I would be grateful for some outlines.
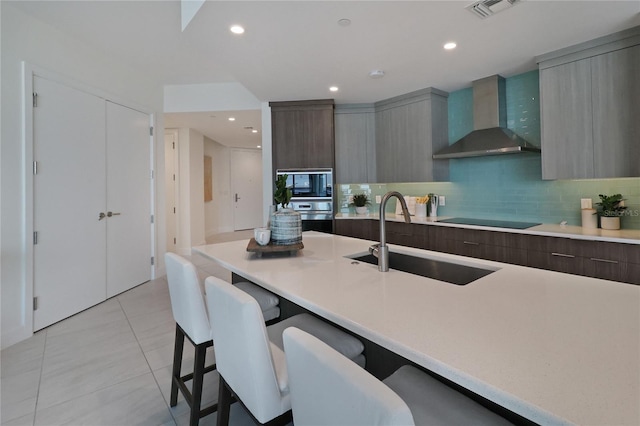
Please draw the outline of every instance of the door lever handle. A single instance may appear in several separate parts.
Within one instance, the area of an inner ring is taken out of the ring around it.
[[[240,198],[236,192],[235,194],[235,202],[239,202],[238,201]]]
[[[98,219],[99,221],[105,218],[106,216],[104,212],[100,212],[99,215],[99,219]]]
[[[107,217],[110,217],[119,215],[122,213],[117,212],[119,213],[114,213],[110,211],[108,212],[107,213]]]

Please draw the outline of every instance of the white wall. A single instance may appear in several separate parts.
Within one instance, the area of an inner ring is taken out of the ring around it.
[[[239,83],[212,83],[208,84],[180,85],[167,85],[164,89],[164,112],[183,112],[252,110],[256,110],[261,108],[261,103],[255,96]]]
[[[164,175],[164,155],[162,129],[163,88],[153,80],[153,76],[145,75],[122,63],[118,58],[97,50],[63,34],[46,24],[22,13],[6,2],[0,2],[2,48],[1,103],[1,208],[1,243],[2,263],[0,289],[1,293],[1,344],[3,348],[32,335],[31,285],[27,280],[26,262],[31,240],[25,233],[25,178],[27,171],[26,162],[23,156],[23,90],[21,62],[26,61],[32,65],[55,73],[137,105],[141,105],[155,114],[156,121],[155,160],[156,177]],[[166,245],[164,232],[156,232],[156,249],[157,267],[162,269],[162,260]],[[164,206],[164,179],[156,179],[155,206]],[[155,211],[156,229],[165,230],[164,208]]]
[[[177,205],[179,221],[177,225],[177,252],[184,255],[190,255],[192,246],[205,244],[204,183],[204,136],[195,130],[187,128],[179,128],[178,133],[179,159],[179,201]]]
[[[212,157],[212,201],[205,202],[205,233],[207,237],[217,233],[230,232],[234,230],[233,212],[230,185],[230,152],[229,148],[211,139],[204,137],[204,155]]]
[[[269,218],[269,206],[273,204],[274,179],[273,175],[274,175],[272,160],[272,137],[271,114],[271,110],[267,102],[263,102],[261,106],[262,116],[262,149],[263,181],[263,202],[264,206],[263,211],[264,224]]]
[[[190,202],[191,210],[190,214],[191,228],[191,242],[190,247],[205,244],[204,194],[204,136],[193,129],[189,129],[189,154],[190,166],[189,170],[190,176]]]

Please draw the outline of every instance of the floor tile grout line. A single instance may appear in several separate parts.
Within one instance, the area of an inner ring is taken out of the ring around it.
[[[143,373],[139,374],[105,386],[100,386],[88,392],[82,394],[73,398],[58,402],[52,405],[46,407],[42,409],[44,410],[49,409],[57,406],[61,404],[67,403],[76,399],[84,397],[109,388],[113,386],[119,385],[130,380],[137,378],[149,373],[148,371]],[[118,300],[118,304],[131,330],[131,326],[129,322],[125,312]],[[36,417],[38,410],[36,404],[36,408],[34,414],[34,426],[35,426]],[[138,343],[137,337],[132,329],[132,334],[139,346],[139,341]],[[39,400],[40,387],[41,383],[39,381],[38,390],[38,398]],[[98,306],[107,301],[104,301],[99,304],[94,306]],[[41,370],[41,377],[43,372],[43,367]],[[48,332],[46,337],[48,340]],[[115,299],[118,296],[114,296]],[[142,352],[142,353],[144,357],[144,352]],[[43,365],[44,363],[44,357],[43,359]],[[145,359],[146,362],[146,356]]]
[[[34,406],[32,425],[35,426],[39,399],[43,373],[46,353],[46,349],[48,337],[48,330],[43,330],[44,334],[44,340],[42,352],[42,356],[40,366],[40,371],[37,388],[36,394],[36,398]]]
[[[135,332],[127,314],[118,296],[117,300],[123,312],[131,330],[143,356],[148,367],[152,377],[156,385],[164,403],[171,417],[176,425],[178,424],[177,420],[174,415],[163,393],[162,394],[162,389],[152,369],[146,354],[143,349],[141,344]]]

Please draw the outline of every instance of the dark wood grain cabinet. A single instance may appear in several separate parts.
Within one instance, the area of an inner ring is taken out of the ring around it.
[[[272,123],[272,138],[273,170],[288,168],[334,168],[335,135],[334,130],[334,100],[313,100],[310,101],[270,102]]]
[[[548,270],[640,285],[640,245],[576,239],[505,232],[490,231],[444,226],[438,226],[387,221],[387,243],[417,248]],[[379,220],[336,220],[336,234],[375,241],[379,241]]]
[[[376,241],[379,237],[379,221],[366,219],[354,219],[350,220],[335,220],[335,234],[356,238]]]
[[[640,245],[597,241],[581,240],[566,238],[539,236],[528,236],[529,242],[529,249],[528,254],[529,266],[556,271],[636,284],[640,284]]]
[[[448,227],[440,226],[442,227],[435,227],[434,249],[448,253],[507,263],[518,264],[523,266],[527,264],[527,259],[526,244],[522,235],[491,231],[475,230],[462,228]]]
[[[583,264],[582,249],[583,241],[575,240],[564,238],[540,236],[528,236],[528,264],[532,267],[560,272],[582,275],[584,269]]]

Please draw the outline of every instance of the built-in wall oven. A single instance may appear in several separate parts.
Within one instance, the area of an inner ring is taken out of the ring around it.
[[[291,189],[292,193],[290,207],[301,214],[302,224],[303,231],[312,230],[333,233],[333,171],[330,167],[325,169],[277,169],[276,176],[287,175],[287,187]]]

